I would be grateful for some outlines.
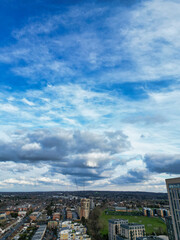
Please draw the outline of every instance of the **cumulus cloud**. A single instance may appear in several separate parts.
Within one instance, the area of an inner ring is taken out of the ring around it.
[[[0,161],[11,161],[23,163],[35,163],[44,162],[50,165],[49,173],[52,175],[59,173],[66,175],[73,181],[75,176],[78,180],[79,185],[82,181],[96,180],[103,178],[102,174],[106,169],[113,168],[119,164],[124,164],[124,162],[119,159],[118,155],[123,152],[128,150],[131,146],[126,135],[125,135],[120,131],[99,133],[95,133],[87,131],[78,131],[57,129],[53,131],[45,130],[37,130],[33,132],[18,132],[12,136],[12,141],[7,143],[3,142],[0,143]],[[111,165],[111,161],[117,161],[116,164]]]
[[[148,169],[152,172],[161,173],[176,174],[180,174],[180,154],[146,154],[144,158],[144,162],[145,162]]]

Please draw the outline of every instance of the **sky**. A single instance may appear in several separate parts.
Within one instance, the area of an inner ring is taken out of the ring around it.
[[[142,191],[166,192],[165,179],[180,176],[180,67],[180,2],[176,0],[94,0],[90,1],[72,0],[1,0],[0,7],[0,191],[66,191],[89,190]]]

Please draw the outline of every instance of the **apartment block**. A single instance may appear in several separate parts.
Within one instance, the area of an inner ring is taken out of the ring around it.
[[[128,220],[122,219],[112,219],[108,221],[108,230],[109,240],[116,240],[116,235],[120,234],[120,228],[121,224],[128,224]]]
[[[89,218],[90,208],[90,199],[89,199],[83,198],[85,199],[81,199],[81,205],[80,214],[80,218],[85,217],[83,218],[87,219]]]
[[[132,224],[121,224],[120,229],[120,236],[121,236],[130,240],[137,240],[138,237],[144,237],[145,235],[145,226],[141,224],[136,224],[130,223]]]

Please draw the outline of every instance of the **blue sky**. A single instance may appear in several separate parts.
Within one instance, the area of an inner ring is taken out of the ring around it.
[[[180,120],[180,87],[179,83],[180,75],[180,5],[179,1],[172,0],[124,1],[58,1],[38,0],[34,1],[12,0],[2,0],[0,10],[0,132],[0,191],[78,190],[118,190],[149,191],[166,192],[164,178],[180,176],[180,154],[179,150]]]

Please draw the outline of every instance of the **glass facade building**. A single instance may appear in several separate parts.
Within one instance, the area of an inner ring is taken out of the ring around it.
[[[172,218],[173,217],[169,216],[165,218],[165,222],[166,222],[167,229],[169,240],[175,240],[174,231],[173,227]]]
[[[174,230],[175,240],[180,240],[180,178],[174,178],[172,179],[166,179],[166,183],[168,194],[170,208],[172,219],[173,226]]]

